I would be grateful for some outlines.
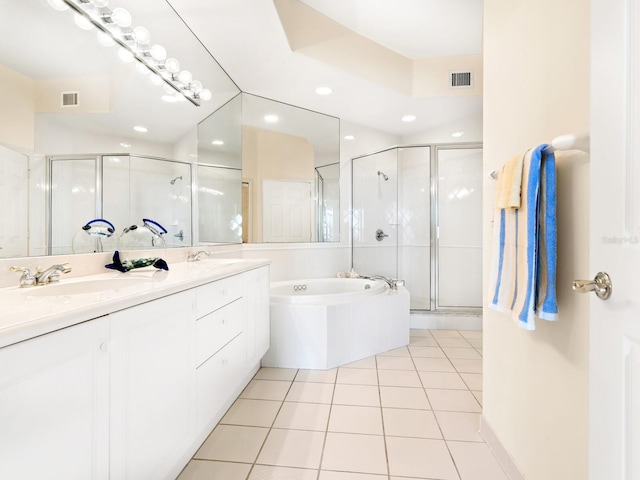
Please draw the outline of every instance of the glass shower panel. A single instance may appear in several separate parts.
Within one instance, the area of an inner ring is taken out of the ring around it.
[[[431,310],[431,198],[430,147],[426,147],[410,147],[398,149],[398,193],[399,203],[398,220],[399,224],[398,229],[399,234],[398,243],[398,278],[403,279],[411,294],[410,308],[416,310]]]
[[[50,254],[57,255],[73,253],[72,243],[74,235],[79,232],[84,225],[97,217],[96,189],[97,159],[93,157],[84,159],[51,159],[51,168]],[[71,204],[75,208],[68,208]]]
[[[437,307],[449,307],[462,308],[482,306],[482,148],[461,148],[453,149],[437,148],[437,171],[438,175],[437,198],[438,213],[437,272]]]
[[[241,243],[243,239],[243,229],[245,224],[243,217],[242,189],[241,170],[228,168],[204,165],[197,165],[198,185],[197,197],[199,214],[198,221],[198,243]]]
[[[168,231],[164,236],[166,247],[191,246],[191,177],[189,164],[131,155],[129,156],[105,157],[104,168],[104,217],[117,219],[117,230],[121,233],[123,229],[133,224],[141,225],[143,217],[152,220],[163,226]],[[127,202],[129,208],[124,211]],[[124,193],[125,186],[128,191]]]
[[[353,160],[352,165],[352,180],[353,184],[352,199],[352,243],[353,247],[352,258],[353,267],[358,273],[382,275],[394,278],[398,278],[398,259],[397,255],[398,235],[398,192],[397,149],[393,149]]]

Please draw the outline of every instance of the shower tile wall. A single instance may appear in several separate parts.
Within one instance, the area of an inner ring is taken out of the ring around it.
[[[397,213],[398,191],[396,150],[391,150],[357,160],[353,162],[353,246],[354,250],[353,267],[358,273],[383,275],[397,278],[397,252],[398,218]],[[384,237],[381,242],[376,240],[376,232],[379,228],[389,237]],[[384,179],[383,174],[387,176],[388,180]]]

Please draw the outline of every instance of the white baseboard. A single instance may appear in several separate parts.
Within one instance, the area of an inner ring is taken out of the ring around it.
[[[484,439],[487,445],[494,455],[509,480],[525,480],[524,476],[519,471],[511,457],[504,448],[493,430],[488,424],[484,416],[482,414],[480,425],[480,434]]]
[[[455,330],[469,330],[482,331],[482,314],[474,314],[418,312],[411,312],[410,319],[410,324],[412,329]]]

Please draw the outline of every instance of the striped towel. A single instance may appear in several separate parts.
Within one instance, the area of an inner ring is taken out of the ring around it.
[[[557,232],[556,209],[556,181],[555,158],[552,153],[543,152],[547,145],[541,145],[526,153],[523,164],[522,179],[521,204],[520,208],[496,208],[494,220],[494,234],[492,264],[491,269],[489,306],[499,311],[510,312],[523,328],[531,330],[535,329],[535,317],[547,320],[556,320],[558,313],[556,293],[556,267],[557,255],[556,240]]]
[[[498,180],[496,200],[496,204],[498,208],[520,208],[521,204],[522,174],[523,162],[527,152],[525,152],[511,158],[504,164],[499,173]]]

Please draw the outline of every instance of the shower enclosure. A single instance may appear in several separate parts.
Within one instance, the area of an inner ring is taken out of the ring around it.
[[[73,238],[89,220],[103,218],[111,222],[115,228],[115,233],[118,237],[125,228],[135,224],[141,224],[143,218],[149,218],[163,226],[168,231],[164,238],[167,247],[191,245],[191,168],[189,164],[155,157],[122,154],[118,155],[76,155],[48,157],[49,195],[47,209],[47,254],[90,253],[86,251],[73,252]]]
[[[479,312],[482,304],[482,145],[477,143],[398,146],[352,159],[352,266],[358,273],[382,275],[403,280],[411,294],[411,309],[419,311],[450,312]]]

